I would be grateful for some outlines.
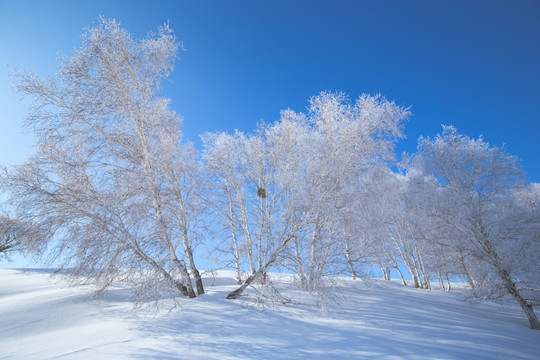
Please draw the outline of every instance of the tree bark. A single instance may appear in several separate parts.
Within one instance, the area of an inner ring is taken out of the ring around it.
[[[258,278],[262,276],[262,271],[260,270],[255,273],[250,275],[243,283],[239,288],[232,292],[228,294],[227,299],[235,299],[239,298],[248,286],[258,280]]]
[[[533,306],[526,301],[521,295],[516,287],[515,283],[511,278],[509,273],[503,269],[499,269],[498,273],[500,277],[503,281],[504,285],[508,291],[518,303],[522,309],[525,313],[529,321],[531,329],[540,330],[540,323],[534,311]]]
[[[347,238],[345,241],[345,257],[349,268],[351,273],[352,279],[355,280],[357,279],[357,275],[355,270],[354,265],[351,258],[349,245],[349,241]]]
[[[195,265],[193,253],[187,237],[187,229],[185,229],[182,238],[183,242],[184,250],[189,262],[191,273],[195,280],[198,295],[201,295],[205,293],[203,284],[202,279],[198,270]]]
[[[192,286],[191,279],[189,273],[186,268],[185,264],[181,263],[183,262],[176,258],[174,258],[173,261],[177,266],[181,274],[181,276],[184,281],[181,285],[181,289],[177,284],[177,287],[182,293],[190,298],[195,298],[196,296]]]
[[[263,267],[248,277],[240,287],[234,291],[227,295],[227,299],[235,299],[239,298],[248,286],[257,280],[261,277],[265,277],[267,272],[273,264],[274,264],[278,257],[287,246],[290,241],[296,237],[298,231],[300,231],[303,226],[305,226],[305,223],[300,226],[298,230],[293,233],[288,236],[272,254],[270,258]]]
[[[446,289],[443,278],[442,279],[442,275],[440,271],[438,271],[439,284],[441,292],[442,291],[446,291]]]
[[[464,257],[460,254],[458,258],[458,259],[463,270],[467,281],[471,289],[475,289],[476,285],[476,283],[472,275],[467,268],[467,266],[465,263]]]
[[[199,272],[195,267],[193,270],[192,268],[192,273],[194,277],[196,285],[198,295],[201,295],[205,293],[202,279]]]
[[[445,275],[447,284],[447,290],[445,291],[449,291],[447,292],[451,291],[451,285],[448,273],[449,272],[445,271]]]
[[[396,271],[397,270],[400,277],[403,285],[407,286],[407,284],[402,273],[397,265],[395,267]]]

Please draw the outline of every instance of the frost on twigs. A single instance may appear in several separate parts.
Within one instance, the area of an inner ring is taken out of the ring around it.
[[[96,26],[89,28],[83,37],[83,45],[72,57],[64,60],[55,76],[40,78],[29,72],[14,73],[16,90],[32,99],[32,106],[26,120],[27,129],[35,136],[38,150],[24,163],[3,174],[0,184],[8,190],[18,218],[25,222],[31,222],[34,230],[26,237],[30,241],[39,242],[40,248],[47,248],[64,269],[73,269],[73,275],[90,279],[106,290],[114,281],[129,281],[133,286],[134,294],[144,299],[158,294],[163,284],[175,294],[192,298],[205,292],[195,263],[194,248],[200,240],[202,205],[200,201],[201,181],[196,166],[197,154],[193,146],[182,142],[181,119],[170,107],[170,100],[159,95],[163,84],[172,72],[180,46],[167,26],[141,40],[133,38],[116,20],[100,18]],[[152,274],[147,280],[140,277],[138,272],[144,270]]]
[[[283,306],[292,302],[291,298],[282,294],[274,283],[270,279],[268,275],[265,281],[256,283],[249,286],[248,290],[243,293],[242,298],[242,306],[263,311],[270,309],[274,309],[278,306]]]
[[[330,315],[337,306],[344,300],[343,295],[339,290],[342,285],[339,278],[330,276],[314,277],[311,278],[294,276],[291,286],[293,289],[300,290],[300,295],[308,295],[310,299],[323,315]]]
[[[272,124],[261,124],[253,134],[247,134],[237,131],[231,134],[220,132],[206,134],[202,137],[204,148],[203,159],[212,189],[210,200],[216,217],[218,231],[225,243],[220,245],[233,261],[238,274],[243,267],[249,269],[251,273],[236,290],[227,295],[229,299],[236,299],[253,283],[277,267],[287,268],[301,276],[319,277],[334,274],[346,264],[355,274],[355,266],[365,260],[362,250],[371,239],[363,234],[368,225],[367,221],[358,222],[358,218],[365,219],[369,211],[365,205],[365,187],[362,180],[371,169],[385,165],[393,160],[393,150],[396,140],[402,136],[401,124],[409,115],[409,111],[380,96],[362,95],[352,102],[344,93],[322,92],[310,99],[308,113],[298,113],[291,110],[282,110],[280,120]],[[253,196],[255,186],[257,197]]]

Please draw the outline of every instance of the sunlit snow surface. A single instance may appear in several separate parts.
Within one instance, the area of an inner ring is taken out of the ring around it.
[[[92,286],[71,287],[60,277],[51,278],[46,271],[0,270],[0,359],[313,359],[540,359],[540,331],[529,330],[526,318],[517,306],[490,303],[474,304],[464,301],[464,293],[459,290],[449,293],[409,288],[393,282],[377,280],[367,282],[344,280],[341,285],[342,300],[326,315],[316,308],[310,297],[288,289],[287,283],[280,284],[285,294],[296,297],[294,302],[284,306],[271,306],[265,311],[248,306],[246,301],[225,300],[227,293],[235,288],[235,282],[228,272],[221,272],[218,278],[207,278],[207,294],[194,300],[180,299],[180,306],[173,308],[166,301],[157,313],[153,305],[135,309],[129,299],[129,292],[117,286],[98,301],[91,297]]]

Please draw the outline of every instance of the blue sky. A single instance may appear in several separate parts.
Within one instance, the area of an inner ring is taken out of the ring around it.
[[[519,157],[532,182],[540,182],[539,144],[540,124],[540,1],[352,1],[136,1],[30,1],[0,0],[0,164],[9,165],[22,161],[31,150],[31,137],[22,134],[21,122],[27,103],[11,91],[12,82],[8,75],[9,68],[32,69],[40,75],[53,74],[58,65],[58,53],[70,54],[81,45],[80,34],[101,15],[118,19],[135,37],[142,37],[167,21],[185,47],[165,94],[171,98],[174,110],[183,116],[185,137],[197,143],[199,133],[216,130],[231,131],[236,128],[250,132],[261,119],[270,122],[277,120],[281,109],[305,110],[309,98],[323,90],[344,91],[353,98],[363,93],[379,93],[403,106],[410,106],[413,114],[405,129],[407,138],[399,143],[398,151],[413,152],[419,135],[432,136],[441,130],[440,124],[453,124],[460,132],[473,137],[483,134],[485,139],[495,145],[505,145],[508,152]]]

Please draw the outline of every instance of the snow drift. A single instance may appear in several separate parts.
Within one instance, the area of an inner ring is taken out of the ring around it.
[[[151,303],[135,310],[128,291],[119,284],[100,299],[91,298],[92,285],[71,287],[62,277],[51,278],[49,271],[1,269],[0,274],[0,359],[300,359],[511,359],[537,359],[540,352],[540,332],[529,329],[527,320],[517,305],[502,306],[494,303],[472,304],[464,300],[465,293],[457,290],[450,293],[411,288],[389,281],[361,281],[343,280],[339,286],[344,298],[324,316],[310,297],[289,287],[287,281],[278,279],[277,283],[284,294],[294,296],[294,301],[286,305],[271,306],[265,311],[249,306],[250,302],[226,300],[225,295],[237,286],[232,272],[219,272],[217,277],[206,277],[207,294],[196,299],[181,299],[176,307],[168,300],[162,300],[158,311]]]

